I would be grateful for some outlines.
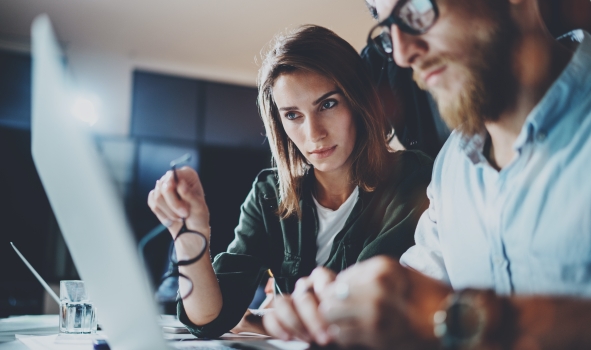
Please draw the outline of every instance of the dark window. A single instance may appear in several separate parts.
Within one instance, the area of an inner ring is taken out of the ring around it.
[[[181,140],[196,141],[198,134],[198,94],[200,82],[194,80],[144,72],[134,72],[133,85],[133,104],[131,130],[131,136],[148,137],[154,137]]]
[[[205,122],[204,140],[206,144],[211,145],[258,148],[265,147],[269,147],[263,142],[265,141],[263,124],[258,112],[256,102],[258,89],[224,84],[208,83],[206,87]]]
[[[31,117],[31,59],[29,55],[0,51],[0,125],[16,128],[25,129],[30,129]]]

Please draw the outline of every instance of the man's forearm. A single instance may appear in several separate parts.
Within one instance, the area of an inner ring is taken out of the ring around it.
[[[568,297],[530,296],[499,297],[493,290],[472,290],[468,289],[450,295],[447,300],[453,300],[445,307],[445,324],[448,329],[460,329],[446,334],[441,339],[444,344],[450,341],[460,341],[456,345],[463,349],[503,350],[507,349],[520,350],[540,350],[591,349],[591,300]],[[476,332],[475,338],[471,338],[476,342],[470,341],[470,332]],[[465,338],[456,338],[460,333]],[[463,309],[457,305],[464,305]]]
[[[513,349],[561,349],[591,349],[591,300],[587,300],[562,297],[511,297],[510,302],[513,307],[516,318],[514,322]]]

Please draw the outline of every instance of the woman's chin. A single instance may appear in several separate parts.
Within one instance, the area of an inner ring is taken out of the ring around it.
[[[324,162],[320,163],[316,162],[316,164],[312,162],[315,172],[329,173],[337,171],[343,167],[343,164],[341,164],[335,165],[334,163],[330,162]]]

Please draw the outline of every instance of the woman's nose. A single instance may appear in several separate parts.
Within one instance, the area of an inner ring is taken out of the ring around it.
[[[312,142],[316,142],[322,139],[327,136],[327,131],[323,124],[319,119],[318,117],[312,116],[307,119],[309,120],[308,121],[307,130],[309,138]]]

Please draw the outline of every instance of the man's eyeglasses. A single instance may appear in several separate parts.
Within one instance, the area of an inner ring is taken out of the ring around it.
[[[372,46],[386,58],[391,59],[393,50],[392,38],[390,30],[392,25],[397,25],[401,31],[414,35],[418,35],[426,33],[435,23],[439,15],[439,11],[437,6],[435,0],[400,0],[395,6],[390,15],[371,29],[367,39],[368,45]]]

